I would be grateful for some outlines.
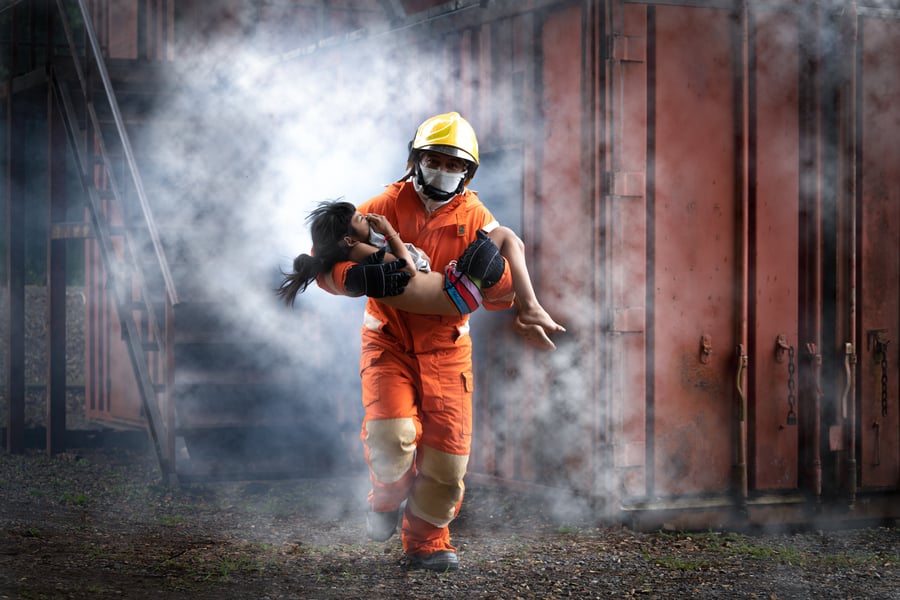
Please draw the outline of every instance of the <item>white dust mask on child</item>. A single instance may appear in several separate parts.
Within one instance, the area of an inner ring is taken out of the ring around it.
[[[420,164],[421,174],[425,185],[447,193],[455,192],[464,178],[466,174],[465,172],[459,173],[451,173],[438,169],[433,169]]]
[[[376,248],[380,248],[386,245],[385,239],[384,235],[377,232],[374,228],[370,228],[370,233],[368,243]]]

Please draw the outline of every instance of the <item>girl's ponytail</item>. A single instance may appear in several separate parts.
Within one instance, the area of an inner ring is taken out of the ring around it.
[[[314,255],[300,254],[293,261],[293,272],[281,274],[285,277],[275,292],[288,306],[293,306],[296,296],[306,290],[309,284],[320,274],[331,270],[337,262],[349,260],[349,247],[342,243],[344,236],[351,233],[351,221],[356,212],[355,205],[339,200],[321,202],[308,216]]]
[[[284,278],[279,286],[276,290],[276,294],[289,306],[293,306],[296,296],[304,291],[313,280],[320,274],[326,270],[326,266],[323,260],[319,258],[305,254],[300,254],[293,260],[293,272],[289,273],[282,273]]]

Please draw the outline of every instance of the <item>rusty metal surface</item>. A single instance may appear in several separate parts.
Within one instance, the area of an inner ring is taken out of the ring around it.
[[[898,351],[900,331],[900,276],[900,173],[897,168],[899,158],[896,141],[900,135],[900,120],[897,115],[900,92],[900,21],[863,18],[860,26],[861,62],[860,77],[861,119],[860,146],[862,179],[859,224],[859,298],[858,357],[859,464],[862,488],[897,487],[900,483],[900,420]]]
[[[751,488],[755,490],[793,490],[798,484],[798,434],[796,389],[800,348],[798,342],[798,181],[799,177],[798,102],[798,63],[778,59],[796,51],[798,28],[796,15],[761,10],[755,17],[755,68],[751,75],[755,80],[755,95],[751,102],[755,123],[755,152],[751,158],[755,167],[755,177],[751,181],[751,254],[750,258],[751,296],[751,365],[749,386],[750,464]]]
[[[650,328],[653,438],[655,494],[672,495],[727,492],[734,457],[733,419],[736,340],[735,336],[736,310],[735,283],[741,271],[736,256],[736,217],[738,209],[734,176],[736,155],[735,138],[728,12],[713,10],[657,6],[655,22],[655,98],[655,168],[652,176],[654,195],[650,240],[654,286],[648,311],[653,317]]]

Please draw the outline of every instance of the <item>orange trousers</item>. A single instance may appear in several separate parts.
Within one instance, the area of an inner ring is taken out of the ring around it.
[[[449,523],[458,514],[464,494],[463,482],[471,446],[473,385],[471,341],[467,333],[460,334],[455,328],[445,334],[457,338],[418,354],[405,351],[382,332],[364,330],[361,358],[362,397],[365,411],[361,434],[372,485],[369,500],[374,511],[396,510],[406,500],[401,536],[404,551],[411,555],[424,555],[443,550],[455,550],[450,541]]]

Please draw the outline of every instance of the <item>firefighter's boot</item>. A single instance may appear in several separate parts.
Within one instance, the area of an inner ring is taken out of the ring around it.
[[[380,542],[388,540],[396,531],[399,520],[400,510],[396,510],[383,512],[368,511],[366,518],[366,531],[369,538],[373,541]]]

